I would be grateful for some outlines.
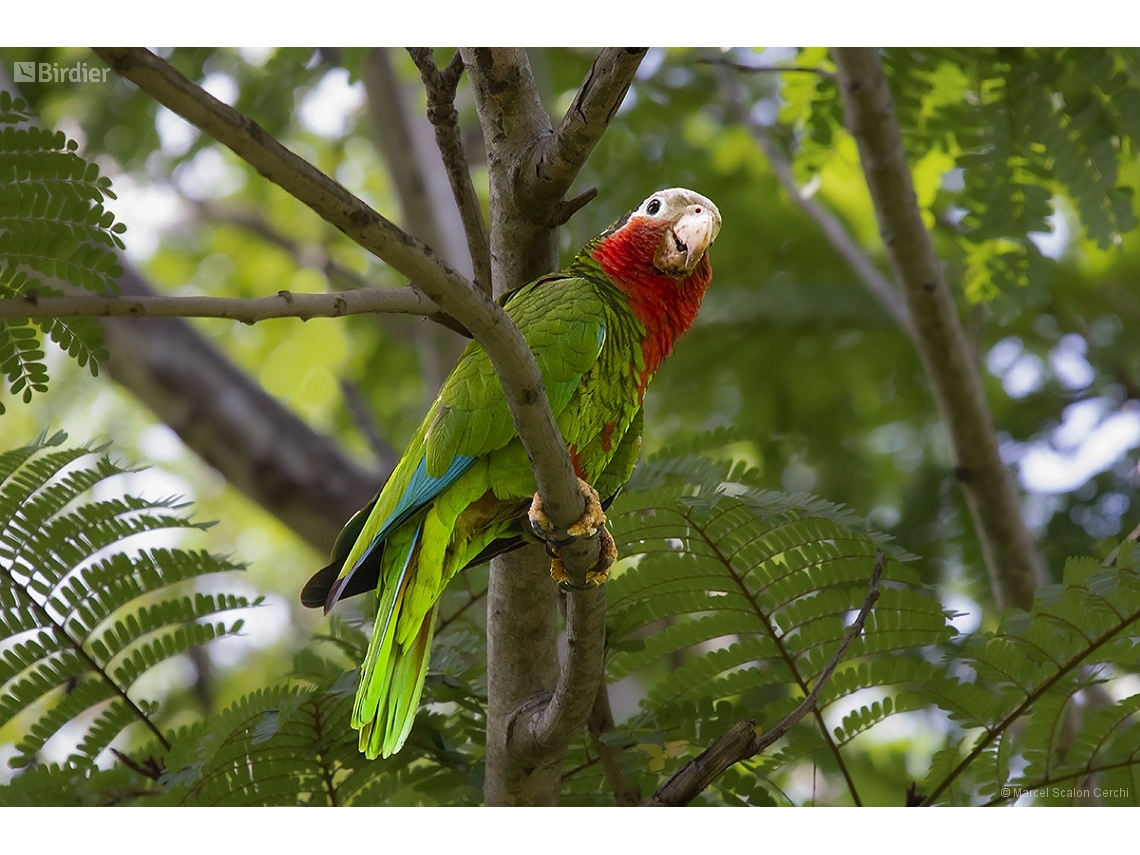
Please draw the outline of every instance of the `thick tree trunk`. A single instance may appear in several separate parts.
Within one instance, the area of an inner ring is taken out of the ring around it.
[[[488,670],[487,750],[484,795],[486,805],[556,805],[560,787],[562,752],[521,763],[511,750],[511,733],[519,712],[529,703],[543,704],[551,698],[559,676],[557,610],[558,592],[549,575],[549,560],[540,546],[532,546],[492,561],[487,600]]]
[[[529,548],[492,561],[488,593],[488,731],[484,792],[486,805],[557,805],[562,755],[544,757],[535,765],[520,766],[512,755],[510,740],[512,720],[524,703],[551,698],[558,678],[557,590],[549,576],[549,561],[540,548]],[[464,51],[464,62],[473,87],[499,85],[487,79],[489,70],[499,75],[509,68],[519,95],[511,102],[517,113],[512,123],[519,133],[517,139],[501,140],[487,146],[490,172],[492,278],[497,296],[558,267],[555,230],[528,220],[526,211],[518,209],[515,166],[505,155],[515,155],[541,134],[551,132],[550,121],[542,107],[524,51],[496,51],[493,59],[488,50]]]

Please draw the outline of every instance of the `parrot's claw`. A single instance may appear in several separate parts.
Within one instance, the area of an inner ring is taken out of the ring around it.
[[[575,585],[566,570],[560,555],[553,553],[551,557],[551,577],[565,590],[588,590],[603,584],[607,581],[610,568],[618,556],[617,548],[608,530],[602,527],[599,534],[600,548],[598,562],[586,573],[584,585]]]
[[[610,567],[617,558],[617,550],[612,537],[605,527],[606,518],[598,493],[588,484],[579,477],[578,482],[581,493],[586,501],[586,508],[582,516],[567,529],[567,539],[554,540],[555,527],[545,514],[541,497],[536,493],[528,513],[531,528],[535,535],[546,543],[548,555],[552,558],[551,577],[565,589],[574,590],[585,590],[602,584],[607,580]],[[561,549],[580,537],[598,535],[600,548],[598,561],[586,574],[586,584],[580,587],[573,584],[561,558]]]
[[[583,536],[593,536],[604,525],[606,518],[598,493],[587,483],[579,477],[578,482],[580,491],[586,502],[586,508],[581,517],[567,529],[568,537],[564,540],[553,540],[555,526],[546,515],[540,494],[535,494],[528,512],[528,516],[532,530],[538,538],[557,547],[564,546]]]

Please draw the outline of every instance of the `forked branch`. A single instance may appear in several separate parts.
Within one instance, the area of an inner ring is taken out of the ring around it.
[[[436,65],[430,48],[408,48],[408,52],[420,71],[427,95],[427,114],[435,132],[436,140],[463,224],[476,285],[487,294],[492,293],[492,282],[489,237],[481,206],[470,175],[469,166],[463,147],[454,101],[458,83],[464,66],[458,50],[441,72]]]
[[[446,313],[464,325],[484,347],[502,383],[511,417],[532,465],[540,492],[551,509],[564,505],[558,497],[571,496],[580,509],[566,514],[568,526],[580,515],[581,499],[561,434],[554,420],[536,363],[521,333],[489,296],[435,256],[431,249],[407,234],[311,164],[289,151],[257,124],[203,90],[156,55],[144,49],[99,48],[94,51],[125,78],[129,79],[157,100],[234,151],[265,176],[304,203],[366,249],[408,277]],[[568,549],[567,570],[583,578],[592,563],[578,562]],[[548,449],[561,449],[563,461]]]

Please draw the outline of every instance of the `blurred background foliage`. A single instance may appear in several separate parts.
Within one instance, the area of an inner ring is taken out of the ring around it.
[[[765,133],[790,157],[802,191],[829,206],[879,268],[887,266],[853,142],[844,129],[827,51],[653,49],[648,55],[626,100],[580,175],[575,191],[597,186],[600,194],[561,232],[564,258],[656,188],[688,185],[716,201],[726,223],[713,252],[715,281],[694,327],[660,371],[647,398],[643,456],[716,428],[733,427],[731,452],[754,468],[756,488],[815,494],[847,506],[921,559],[911,567],[958,613],[958,629],[996,625],[992,594],[952,470],[949,450],[913,346],[778,182],[754,134]],[[923,214],[960,295],[961,316],[978,355],[1007,462],[1017,470],[1027,515],[1054,580],[1072,554],[1104,555],[1137,521],[1136,447],[1140,444],[1140,251],[1132,198],[1139,182],[1135,106],[1103,81],[1137,91],[1136,51],[886,51]],[[125,225],[126,254],[162,293],[248,296],[343,287],[348,276],[382,287],[405,284],[396,274],[203,134],[112,73],[106,84],[24,83],[19,93],[47,128],[63,130],[112,182],[118,198],[106,204]],[[196,519],[217,519],[208,547],[249,567],[230,589],[266,601],[246,615],[245,632],[163,666],[161,687],[171,726],[190,725],[293,670],[293,658],[327,623],[299,606],[296,593],[323,556],[229,486],[126,392],[49,352],[53,389],[26,406],[10,398],[0,426],[0,447],[14,448],[47,429],[109,441],[114,454],[152,467],[127,476],[130,491],[192,499]],[[393,317],[258,323],[194,322],[226,355],[316,430],[329,434],[364,466],[380,470],[371,433],[398,450],[407,441],[449,367],[438,331],[420,318]],[[161,53],[183,73],[238,110],[398,223],[400,202],[373,133],[377,112],[361,83],[366,50],[179,49]],[[547,107],[557,117],[568,107],[595,55],[589,50],[535,49],[529,55]],[[920,770],[913,745],[888,738],[851,759],[865,777],[892,780],[895,794]],[[442,606],[461,628],[479,634],[485,569],[459,581]],[[477,190],[486,197],[486,170],[473,107],[462,83],[457,104]],[[426,105],[418,74],[405,53],[387,52],[411,112],[421,116]],[[94,63],[81,49],[4,49],[1,62]],[[1048,134],[1074,141],[1103,138],[1108,149],[1085,153],[1093,174],[1071,171]],[[612,699],[619,722],[637,710],[639,687],[627,679]],[[750,127],[734,120],[726,98],[730,83],[746,105]],[[815,784],[795,778],[788,797],[810,801]],[[11,735],[0,730],[0,758],[12,755]],[[1079,133],[1054,117],[1099,128]],[[802,66],[805,72],[775,74],[770,67]]]

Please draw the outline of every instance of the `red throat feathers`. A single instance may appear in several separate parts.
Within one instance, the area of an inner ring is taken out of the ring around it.
[[[676,240],[673,221],[646,217],[635,211],[628,221],[595,248],[592,255],[615,285],[628,296],[631,308],[646,329],[646,338],[643,344],[645,367],[639,380],[642,393],[648,380],[671,352],[677,340],[690,326],[698,313],[703,296],[711,280],[712,268],[706,251],[702,251],[698,260],[687,275],[679,276],[664,272],[654,265],[663,242]]]

